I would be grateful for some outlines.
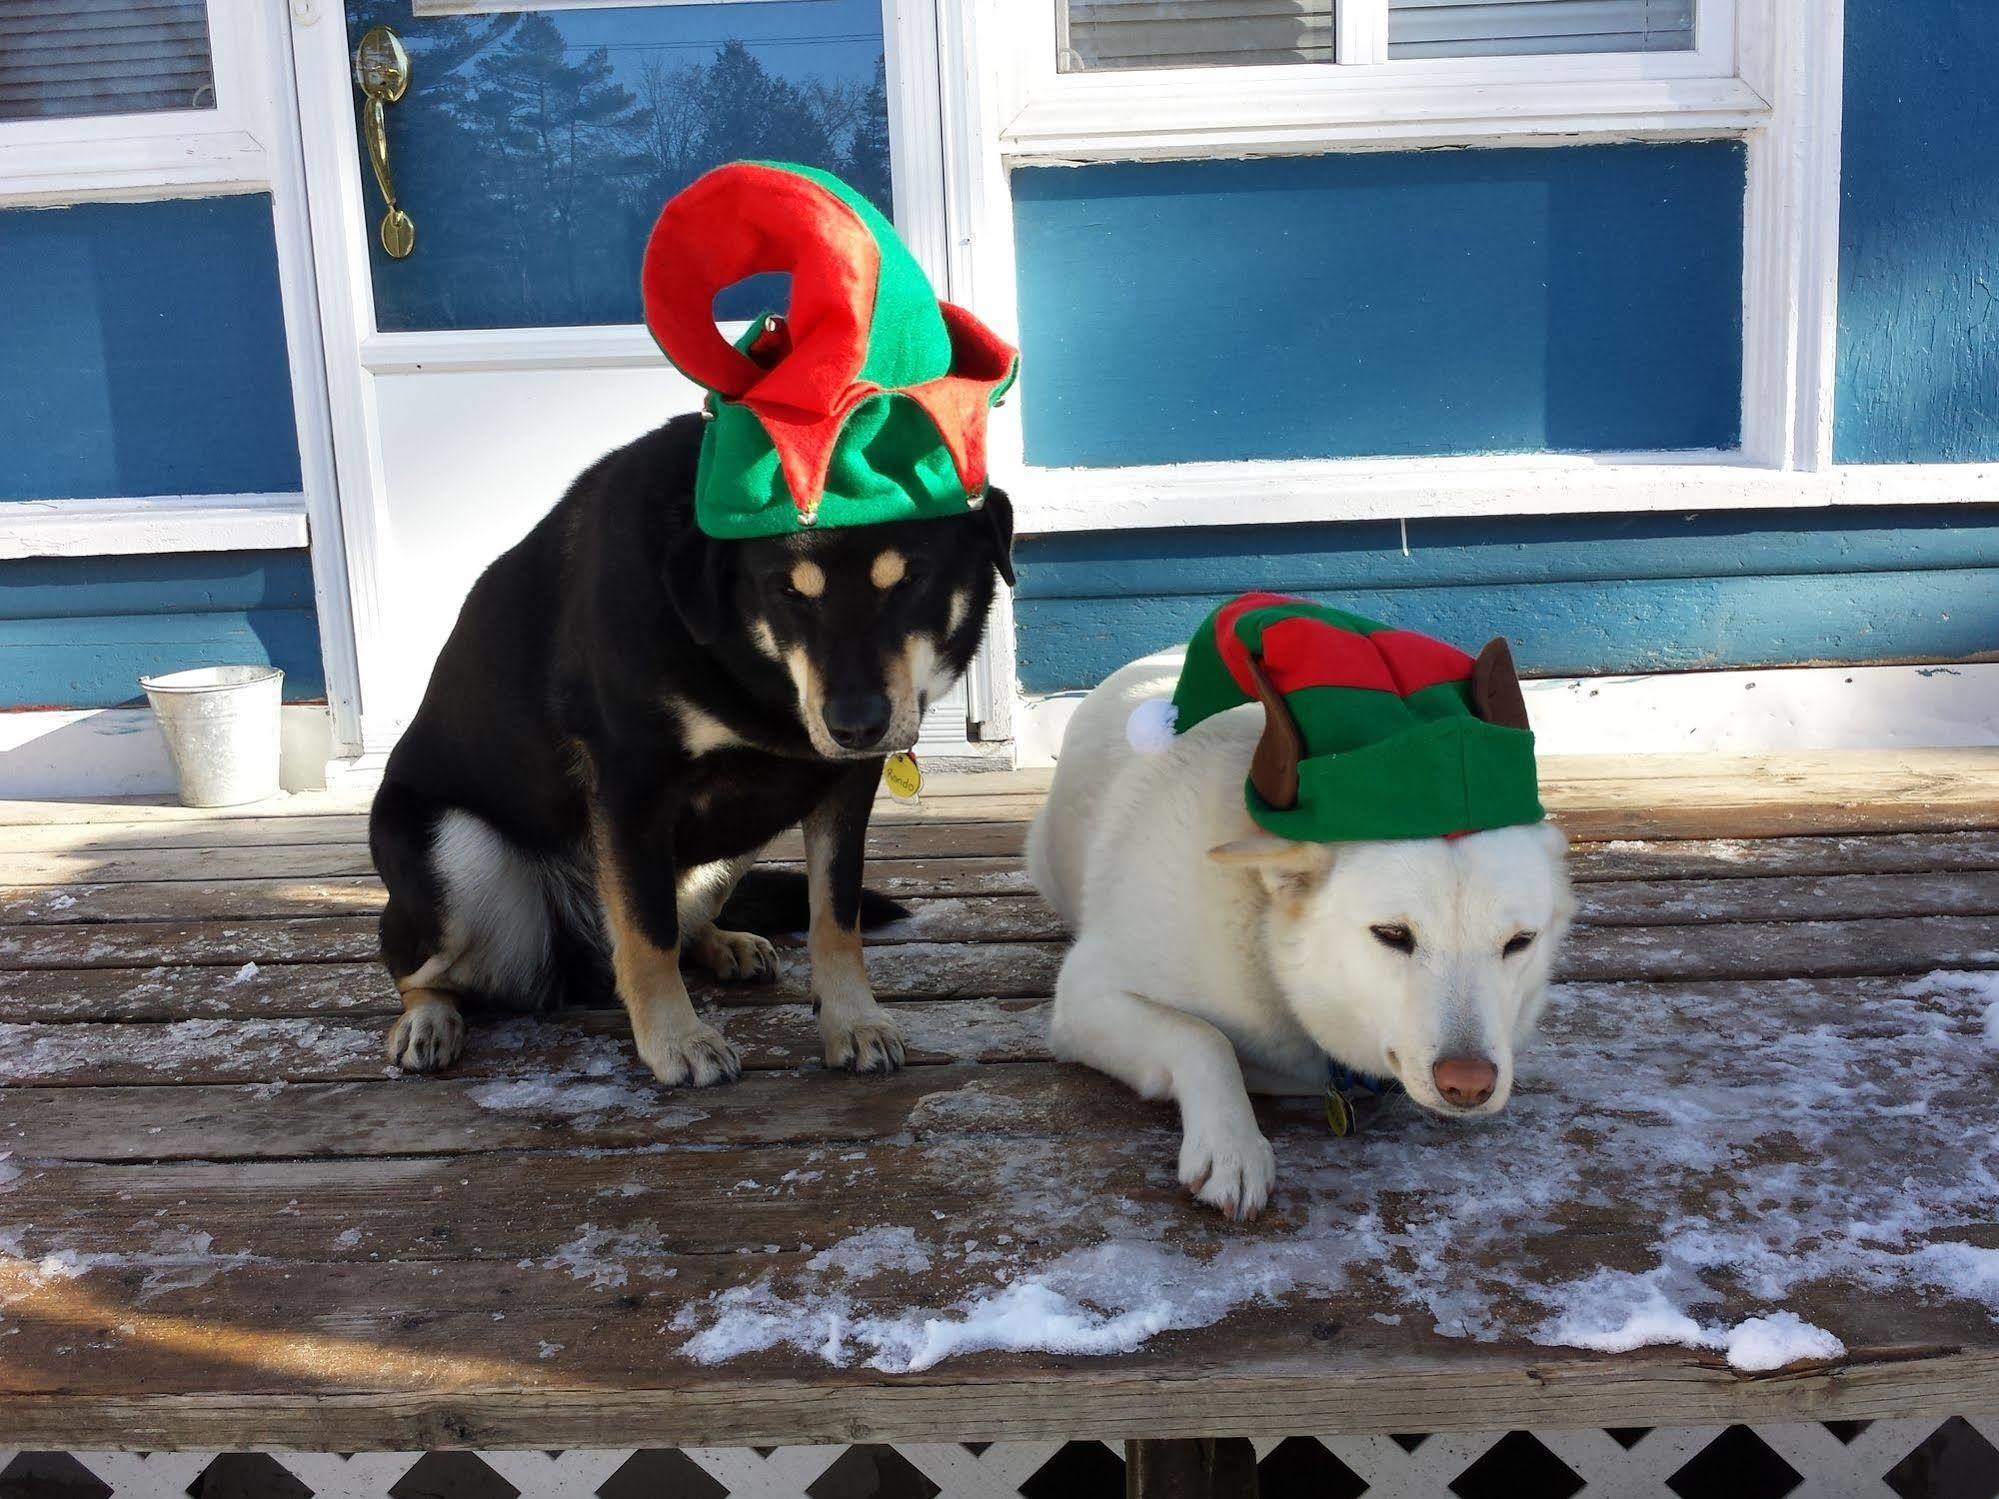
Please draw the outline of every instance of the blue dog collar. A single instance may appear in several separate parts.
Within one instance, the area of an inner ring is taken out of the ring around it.
[[[1398,1079],[1381,1077],[1357,1071],[1328,1055],[1326,1061],[1325,1113],[1328,1126],[1335,1137],[1344,1138],[1359,1131],[1359,1117],[1355,1106],[1363,1095],[1383,1100],[1405,1091]]]

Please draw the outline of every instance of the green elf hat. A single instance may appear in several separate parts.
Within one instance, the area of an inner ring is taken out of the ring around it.
[[[1476,659],[1437,639],[1294,598],[1251,592],[1217,609],[1191,640],[1173,699],[1141,704],[1126,727],[1134,746],[1156,750],[1209,717],[1250,701],[1262,701],[1267,717],[1245,787],[1251,818],[1266,831],[1292,840],[1327,842],[1442,837],[1542,821],[1532,734],[1507,642],[1495,638]]]
[[[730,539],[786,534],[810,526],[844,526],[963,513],[985,497],[987,413],[1014,380],[1018,353],[968,313],[939,299],[889,222],[866,200],[829,173],[788,163],[736,162],[709,171],[667,202],[650,236],[641,275],[647,324],[670,362],[709,392],[695,496],[697,523],[709,536]],[[714,327],[715,294],[751,274],[788,271],[792,290],[787,316],[766,315],[733,347]]]

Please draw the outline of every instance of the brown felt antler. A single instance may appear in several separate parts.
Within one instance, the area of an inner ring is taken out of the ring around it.
[[[1299,763],[1305,748],[1302,733],[1285,698],[1270,681],[1259,658],[1253,656],[1247,661],[1258,698],[1267,714],[1263,731],[1253,757],[1250,770],[1250,782],[1264,802],[1274,810],[1288,810],[1296,805],[1299,786]]]
[[[1472,707],[1477,717],[1491,724],[1524,730],[1531,728],[1524,699],[1508,643],[1503,637],[1491,639],[1475,660],[1472,682]]]

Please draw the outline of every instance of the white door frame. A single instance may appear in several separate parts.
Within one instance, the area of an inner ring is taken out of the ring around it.
[[[359,703],[354,749],[370,762],[386,754],[403,727],[382,704],[400,652],[385,595],[390,530],[377,376],[416,369],[507,370],[605,369],[658,365],[662,359],[643,326],[378,333],[367,244],[374,227],[361,171],[346,19],[341,0],[289,0],[289,27],[302,164],[311,207],[310,246],[324,348],[327,400],[338,480],[340,553],[351,611],[352,648]],[[945,184],[947,138],[939,82],[937,0],[882,0],[896,221],[912,251],[948,297],[955,287]],[[971,680],[973,720],[983,720],[986,738],[1005,734],[1011,700],[1011,615],[1004,608],[995,615],[994,628],[1005,637]]]

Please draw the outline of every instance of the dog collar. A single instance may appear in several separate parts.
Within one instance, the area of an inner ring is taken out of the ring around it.
[[[1356,1106],[1362,1096],[1385,1099],[1405,1091],[1399,1080],[1365,1073],[1352,1069],[1328,1054],[1326,1058],[1325,1115],[1328,1126],[1335,1137],[1344,1138],[1359,1131],[1359,1117]]]

